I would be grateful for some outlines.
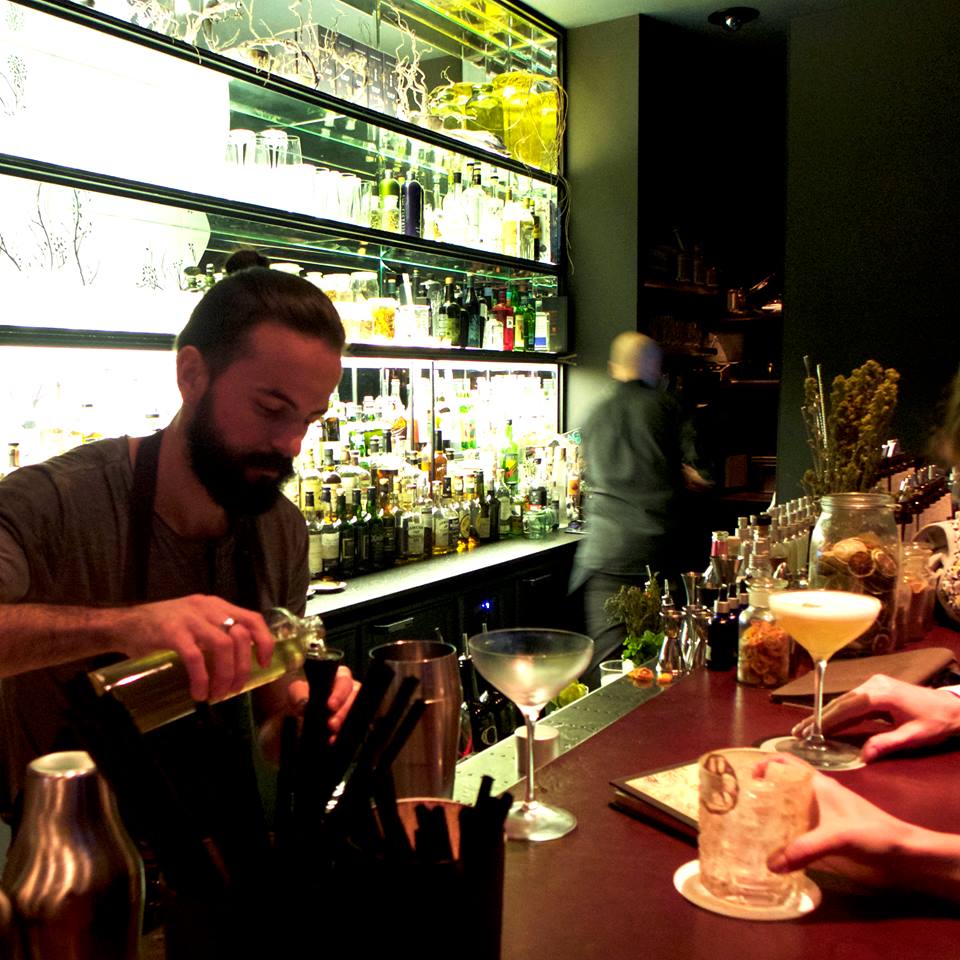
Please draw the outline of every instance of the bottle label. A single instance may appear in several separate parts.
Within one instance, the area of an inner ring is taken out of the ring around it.
[[[449,545],[448,532],[449,527],[446,519],[439,518],[434,525],[434,546],[438,548],[444,548]]]
[[[308,541],[308,566],[310,575],[315,576],[323,572],[323,554],[321,536],[317,533],[310,533]]]
[[[408,556],[422,556],[424,549],[424,529],[422,525],[418,524],[410,524],[407,528],[407,550],[406,552]]]
[[[486,540],[490,538],[491,525],[489,516],[485,516],[481,515],[478,519],[477,523],[478,535],[481,540]]]
[[[321,556],[324,561],[335,561],[339,558],[340,538],[339,533],[323,533],[320,538],[321,542]]]

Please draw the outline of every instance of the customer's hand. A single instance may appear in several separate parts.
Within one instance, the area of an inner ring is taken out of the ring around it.
[[[812,829],[769,856],[768,865],[773,872],[787,872],[811,866],[849,878],[872,887],[922,890],[953,899],[960,899],[960,836],[928,830],[894,817],[829,777],[814,771],[813,780],[815,803]],[[805,765],[802,760],[783,754],[767,762],[781,762]]]
[[[840,729],[865,719],[882,718],[891,721],[894,728],[868,738],[860,754],[866,763],[892,751],[936,744],[960,732],[960,698],[946,691],[921,687],[878,674],[856,688],[835,699],[823,710],[823,731]],[[793,735],[804,738],[812,727],[812,717],[808,717],[793,728]]]
[[[116,649],[133,658],[162,650],[173,650],[180,656],[188,672],[191,697],[196,701],[215,701],[241,689],[249,679],[254,653],[262,667],[269,663],[274,647],[274,639],[261,615],[214,596],[193,595],[182,598],[138,605],[118,610],[114,623]]]

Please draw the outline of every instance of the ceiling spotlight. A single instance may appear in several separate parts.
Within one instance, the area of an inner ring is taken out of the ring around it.
[[[708,16],[708,22],[715,25],[719,25],[724,30],[730,32],[737,32],[743,24],[756,20],[759,16],[759,10],[749,7],[736,6],[723,10],[715,11]]]

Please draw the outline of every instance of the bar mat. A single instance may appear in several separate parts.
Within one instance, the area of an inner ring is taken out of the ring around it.
[[[946,648],[930,647],[915,650],[864,658],[842,659],[830,662],[826,671],[824,687],[824,700],[835,697],[854,688],[874,674],[881,673],[913,684],[924,684],[934,679],[956,662],[954,652]],[[806,674],[771,692],[771,699],[775,702],[791,702],[813,703],[813,671]]]

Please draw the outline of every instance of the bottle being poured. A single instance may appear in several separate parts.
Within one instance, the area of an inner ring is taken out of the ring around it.
[[[190,695],[188,674],[180,656],[173,651],[159,651],[139,658],[125,660],[90,672],[88,676],[98,695],[112,694],[126,708],[140,732],[145,733],[193,712],[196,706]],[[283,608],[275,608],[268,616],[268,625],[276,641],[271,659],[266,667],[261,666],[251,650],[251,669],[248,681],[241,690],[233,691],[213,702],[218,702],[267,684],[303,668],[307,658],[322,660],[326,658],[325,633],[321,618],[317,616],[301,618]]]

